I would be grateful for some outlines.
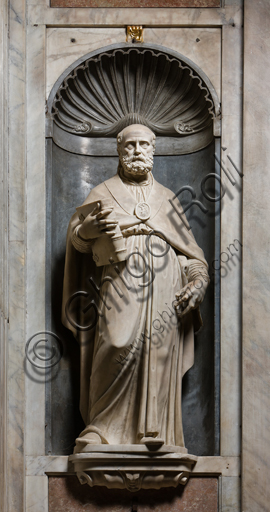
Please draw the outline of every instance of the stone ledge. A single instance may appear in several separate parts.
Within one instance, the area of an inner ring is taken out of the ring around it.
[[[28,455],[26,458],[26,472],[27,476],[61,475],[74,475],[74,470],[73,463],[69,462],[69,457],[67,456],[48,455],[32,456]],[[227,477],[239,477],[240,473],[240,457],[236,456],[199,456],[196,464],[193,470],[193,475],[206,475],[221,475]]]
[[[175,487],[186,484],[193,469],[197,461],[197,457],[183,452],[185,450],[178,447],[164,445],[156,450],[150,449],[143,445],[126,445],[118,446],[104,445],[94,446],[88,445],[90,451],[86,453],[78,453],[70,456],[68,460],[73,463],[75,472],[81,484],[87,483],[91,488],[96,485],[111,488],[126,489],[134,493],[141,489],[159,489],[163,487]]]

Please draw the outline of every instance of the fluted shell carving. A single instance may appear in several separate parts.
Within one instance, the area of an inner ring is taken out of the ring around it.
[[[55,96],[52,106],[52,113],[55,123],[62,129],[72,134],[87,137],[114,137],[125,127],[131,124],[142,124],[147,126],[158,135],[169,136],[182,136],[191,135],[202,131],[210,125],[214,116],[214,105],[206,86],[195,71],[179,60],[159,51],[139,48],[113,50],[88,59],[77,67],[64,79]]]

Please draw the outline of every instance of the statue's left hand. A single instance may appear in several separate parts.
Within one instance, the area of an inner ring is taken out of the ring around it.
[[[198,278],[184,286],[180,292],[176,293],[176,300],[174,306],[179,316],[181,317],[188,313],[191,310],[196,308],[200,305],[204,298],[208,283],[203,280]]]
[[[94,211],[86,217],[82,224],[80,225],[78,233],[81,238],[86,239],[92,239],[97,238],[105,234],[111,237],[115,235],[116,229],[118,225],[117,219],[112,215],[114,207],[106,207],[102,208],[99,202]]]

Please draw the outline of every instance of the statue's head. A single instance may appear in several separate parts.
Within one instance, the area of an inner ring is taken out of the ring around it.
[[[126,175],[134,176],[141,175],[145,175],[153,169],[153,157],[155,149],[155,134],[150,129],[143,125],[134,124],[127,127],[120,132],[117,137],[117,148],[121,165]]]

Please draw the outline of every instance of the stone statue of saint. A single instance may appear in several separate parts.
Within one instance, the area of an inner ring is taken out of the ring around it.
[[[194,332],[202,325],[198,307],[203,300],[209,281],[206,261],[191,232],[180,204],[172,192],[157,182],[152,175],[155,134],[144,125],[130,125],[117,136],[119,163],[117,174],[91,190],[82,207],[86,213],[83,217],[79,208],[72,218],[68,229],[63,301],[63,322],[74,334],[80,344],[81,356],[81,412],[86,425],[76,442],[75,453],[90,451],[92,445],[165,444],[184,448],[181,407],[182,377],[193,364],[194,352]]]

